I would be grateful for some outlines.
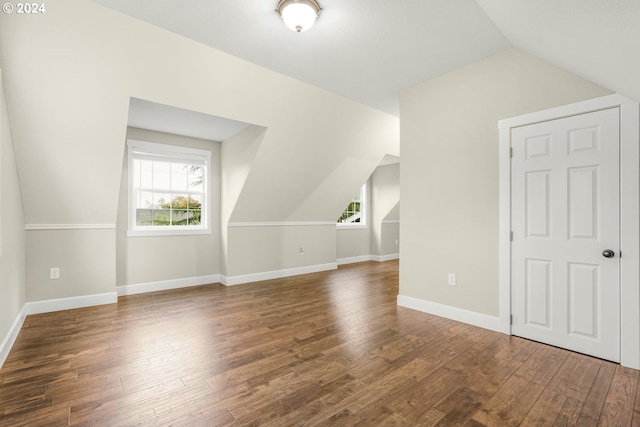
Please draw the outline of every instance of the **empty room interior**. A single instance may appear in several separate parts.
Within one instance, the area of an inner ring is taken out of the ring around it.
[[[640,0],[210,0],[46,0],[34,3],[4,2],[0,21],[0,426],[155,425],[225,426],[404,426],[640,425]]]

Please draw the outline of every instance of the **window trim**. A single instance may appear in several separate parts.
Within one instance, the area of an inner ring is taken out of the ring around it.
[[[127,143],[128,155],[127,171],[128,175],[128,198],[127,215],[128,219],[127,232],[127,237],[173,236],[184,235],[200,235],[211,234],[210,215],[210,201],[211,151],[194,148],[128,139]],[[136,204],[133,177],[134,173],[134,152],[147,152],[151,155],[165,156],[169,158],[182,159],[186,161],[201,162],[205,167],[205,175],[203,179],[203,201],[201,207],[201,225],[197,227],[191,226],[136,226]]]
[[[337,229],[364,229],[368,228],[368,207],[367,203],[368,201],[367,194],[368,186],[366,182],[360,187],[361,195],[361,222],[344,223],[336,222]],[[349,203],[354,200],[352,199]]]

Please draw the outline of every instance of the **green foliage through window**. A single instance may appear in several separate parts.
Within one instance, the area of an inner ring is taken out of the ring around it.
[[[210,160],[209,151],[129,140],[131,208],[130,221],[132,231],[163,230],[207,230],[206,220],[208,167]]]
[[[364,185],[354,197],[347,207],[342,213],[336,222],[343,224],[347,224],[360,223],[364,222],[363,219],[363,201]]]
[[[172,197],[170,201],[163,199],[158,199],[159,205],[146,208],[138,208],[136,212],[137,216],[136,224],[144,226],[179,226],[200,225],[202,212],[201,206],[200,202],[186,195],[177,195]]]

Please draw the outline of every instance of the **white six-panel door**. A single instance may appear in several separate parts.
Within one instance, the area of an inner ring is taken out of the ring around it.
[[[512,166],[512,225],[513,231],[512,254],[512,334],[617,362],[620,358],[620,269],[619,162],[619,108],[604,110],[511,129]]]

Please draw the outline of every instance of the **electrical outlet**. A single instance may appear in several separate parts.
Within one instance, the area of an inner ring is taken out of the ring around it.
[[[395,245],[398,245],[399,243],[398,239],[395,240]]]
[[[302,256],[304,255],[304,247],[300,246],[302,247],[299,247],[299,255]]]
[[[54,267],[50,268],[50,279],[60,279],[60,268],[58,267]]]
[[[454,286],[458,283],[457,282],[456,274],[452,273],[449,273],[448,276],[448,285]]]

